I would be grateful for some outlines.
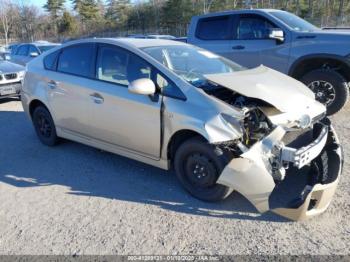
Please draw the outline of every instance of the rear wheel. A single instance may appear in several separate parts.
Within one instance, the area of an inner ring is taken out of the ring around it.
[[[43,106],[39,106],[35,108],[35,109],[32,116],[33,125],[34,125],[37,135],[40,141],[44,144],[48,146],[53,146],[58,143],[58,138],[56,133],[56,129],[52,118],[48,110]]]
[[[346,103],[348,99],[349,95],[349,88],[348,84],[346,80],[342,75],[337,72],[333,70],[321,70],[315,70],[308,73],[302,77],[301,81],[311,89],[315,94],[315,99],[323,104],[327,107],[327,115],[332,115],[339,111]]]
[[[228,156],[220,149],[219,149],[200,138],[192,138],[183,143],[176,152],[175,157],[174,165],[177,176],[183,186],[190,194],[199,199],[206,201],[217,201],[226,198],[232,191],[230,188],[216,183],[218,178],[225,167],[229,160]]]

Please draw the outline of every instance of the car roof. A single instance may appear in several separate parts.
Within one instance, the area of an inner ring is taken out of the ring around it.
[[[57,46],[61,44],[46,42],[32,42],[34,43],[30,43],[28,44],[32,44],[36,46]]]
[[[157,46],[161,46],[178,45],[178,42],[172,41],[174,40],[162,39],[141,39],[123,38],[118,38],[114,39],[111,40],[113,40],[117,43],[120,42],[126,44],[132,45],[137,48],[141,48]]]
[[[173,37],[175,36],[163,34],[149,34],[146,36],[159,37]]]
[[[129,46],[140,49],[148,47],[169,46],[176,46],[174,45],[183,46],[188,45],[188,44],[181,42],[172,40],[162,39],[151,39],[129,38],[89,38],[91,39],[86,39],[78,40],[67,43],[67,45],[90,42],[108,42],[118,44],[128,45]]]
[[[212,17],[224,15],[241,14],[247,14],[266,13],[279,11],[280,12],[285,12],[285,11],[277,9],[243,9],[239,10],[230,10],[218,12],[215,12],[202,15],[194,16],[197,18]]]
[[[32,42],[30,43],[25,43],[17,44],[18,46],[27,45],[32,45],[40,47],[41,46],[56,46],[61,45],[57,43],[45,42]]]

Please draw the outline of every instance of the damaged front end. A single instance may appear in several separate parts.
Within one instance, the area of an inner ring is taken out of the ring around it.
[[[262,213],[270,210],[292,220],[303,220],[321,213],[328,207],[337,186],[338,178],[342,171],[343,158],[342,149],[329,119],[325,118],[325,107],[314,99],[314,95],[304,84],[273,70],[262,66],[255,69],[239,72],[220,74],[206,75],[208,82],[202,89],[209,95],[224,102],[242,113],[245,117],[239,120],[242,134],[239,139],[233,138],[233,143],[226,148],[234,155],[219,177],[217,183],[225,185],[237,191],[243,195]]]
[[[312,128],[292,141],[287,141],[287,146],[283,141],[294,132],[288,132],[285,128],[278,126],[267,136],[255,144],[237,158],[233,158],[223,171],[217,182],[230,187],[243,195],[262,213],[270,210],[280,215],[293,220],[304,220],[319,214],[326,210],[334,194],[342,168],[343,157],[340,143],[328,118],[314,124]],[[302,183],[291,197],[281,205],[273,203],[272,199],[279,199],[284,196],[284,190],[295,187],[287,177],[296,177]]]

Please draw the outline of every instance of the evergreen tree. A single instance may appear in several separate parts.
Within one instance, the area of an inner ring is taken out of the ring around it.
[[[61,19],[59,28],[59,32],[64,35],[67,36],[75,35],[76,34],[78,29],[78,25],[76,20],[68,11],[64,11],[64,12]]]
[[[126,23],[127,20],[130,7],[130,0],[108,0],[107,3],[107,8],[105,17],[109,23],[109,24],[114,25],[119,24],[117,25],[122,25]]]
[[[47,0],[47,2],[44,6],[44,7],[51,15],[54,20],[57,20],[61,11],[63,10],[64,6],[65,0]]]
[[[53,21],[53,27],[56,34],[57,34],[58,22],[58,18],[64,7],[65,0],[47,0],[47,2],[44,6],[45,9],[50,13],[52,21]]]
[[[80,16],[83,22],[92,21],[97,19],[99,15],[99,9],[98,2],[95,0],[72,0],[74,10],[76,10]]]

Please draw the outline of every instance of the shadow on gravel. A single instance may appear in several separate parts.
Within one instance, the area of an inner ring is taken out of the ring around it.
[[[286,222],[287,220],[271,213],[260,215],[250,203],[242,196],[235,192],[227,199],[218,203],[207,203],[197,200],[186,193],[177,181],[175,174],[122,157],[69,141],[63,141],[57,146],[52,148],[42,145],[36,137],[31,124],[23,112],[10,112],[0,111],[0,137],[1,141],[0,160],[0,183],[5,183],[17,187],[37,187],[55,185],[67,186],[70,195],[97,197],[154,205],[167,210],[195,215],[224,218]]]
[[[14,101],[21,101],[19,100],[21,99],[17,98],[13,97],[15,98],[8,98],[0,99],[0,104],[2,104]]]

